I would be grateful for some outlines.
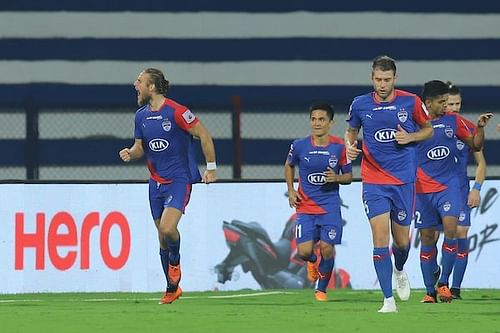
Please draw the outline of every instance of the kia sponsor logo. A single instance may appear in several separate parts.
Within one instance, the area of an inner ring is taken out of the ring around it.
[[[384,128],[386,129],[381,129],[376,132],[375,131],[374,137],[376,141],[383,143],[395,141],[395,136],[396,130],[394,129]]]
[[[313,185],[324,185],[326,182],[326,176],[322,173],[312,173],[307,176],[308,182]]]
[[[154,139],[149,142],[149,147],[152,151],[159,152],[164,150],[168,148],[169,144],[168,140],[156,138],[158,139]]]
[[[428,151],[427,153],[427,157],[432,160],[440,160],[444,159],[449,156],[450,152],[449,148],[445,146],[436,146]]]

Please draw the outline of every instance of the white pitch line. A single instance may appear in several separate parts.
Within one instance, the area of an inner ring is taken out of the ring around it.
[[[227,295],[223,295],[209,296],[206,298],[236,298],[245,297],[264,296],[270,295],[287,294],[295,294],[294,292],[278,291],[274,291],[270,292],[263,292],[248,294],[241,294]]]
[[[272,295],[287,294],[295,294],[295,292],[279,291],[271,291],[269,292],[261,292],[245,294],[220,295],[208,296],[181,296],[181,299],[225,299],[232,298],[255,297]],[[109,302],[132,301],[155,301],[159,298],[94,298],[90,299],[69,299],[65,301],[72,302]],[[0,303],[30,302],[43,302],[43,300],[37,299],[6,299],[4,300],[0,300]]]

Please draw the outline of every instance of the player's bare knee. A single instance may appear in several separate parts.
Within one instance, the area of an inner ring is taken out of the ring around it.
[[[422,244],[426,246],[433,246],[436,240],[435,233],[434,229],[420,229],[420,236]]]
[[[160,235],[168,240],[170,239],[170,240],[174,239],[174,240],[178,238],[178,232],[175,226],[164,225],[160,225],[159,229]]]
[[[313,253],[313,251],[312,247],[306,247],[308,246],[303,247],[299,246],[297,249],[297,253],[300,258],[305,261],[308,261]]]
[[[450,230],[446,230],[445,228],[444,233],[445,237],[449,239],[455,239],[457,237],[457,233],[456,229],[452,228],[448,229]]]
[[[468,227],[460,226],[457,227],[456,237],[459,238],[467,238],[468,236]]]
[[[410,242],[408,237],[404,238],[405,237],[401,237],[399,238],[394,238],[393,241],[395,246],[399,249],[404,250],[408,248]]]
[[[320,249],[321,253],[321,257],[325,259],[330,259],[334,257],[335,255],[335,250],[334,246],[326,243],[322,243]]]

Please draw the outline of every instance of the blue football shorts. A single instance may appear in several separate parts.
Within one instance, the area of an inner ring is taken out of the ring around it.
[[[402,226],[407,226],[411,224],[415,208],[415,183],[409,183],[400,185],[380,184],[371,184],[363,183],[363,192],[362,196],[366,214],[369,219],[385,213],[389,212],[391,220]]]
[[[446,216],[452,216],[460,219],[461,212],[463,207],[460,193],[456,187],[449,187],[441,192],[417,194],[415,218],[415,228],[437,228],[438,230],[442,230],[442,218]]]
[[[333,212],[329,212],[325,214],[309,214],[297,213],[295,224],[295,237],[297,245],[298,244],[313,240],[313,242],[320,240],[333,245],[341,243],[343,229],[340,208]]]
[[[156,220],[160,219],[164,209],[170,207],[179,209],[183,214],[190,198],[192,185],[186,182],[174,182],[167,184],[160,184],[150,178],[149,183],[149,196],[150,208],[153,219]]]

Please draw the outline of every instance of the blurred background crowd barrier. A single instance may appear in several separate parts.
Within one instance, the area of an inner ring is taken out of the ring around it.
[[[431,79],[449,80],[462,88],[464,116],[474,121],[481,112],[493,112],[500,116],[500,4],[490,1],[480,6],[465,2],[432,4],[355,2],[351,3],[289,1],[286,6],[277,2],[252,2],[192,1],[187,3],[122,1],[114,3],[103,1],[9,1],[0,3],[0,139],[0,180],[142,180],[148,177],[143,160],[124,166],[118,156],[119,149],[132,145],[136,95],[132,84],[140,71],[147,67],[156,67],[165,72],[172,85],[169,96],[190,108],[207,126],[215,139],[220,179],[282,179],[282,165],[292,139],[309,135],[308,106],[315,101],[326,101],[334,105],[336,114],[333,134],[343,136],[345,121],[352,97],[371,91],[371,61],[376,55],[387,54],[398,60],[398,87],[419,94],[423,83]],[[500,135],[495,132],[496,118],[486,131],[485,153],[489,176],[500,176]],[[359,178],[357,163],[353,174]]]

